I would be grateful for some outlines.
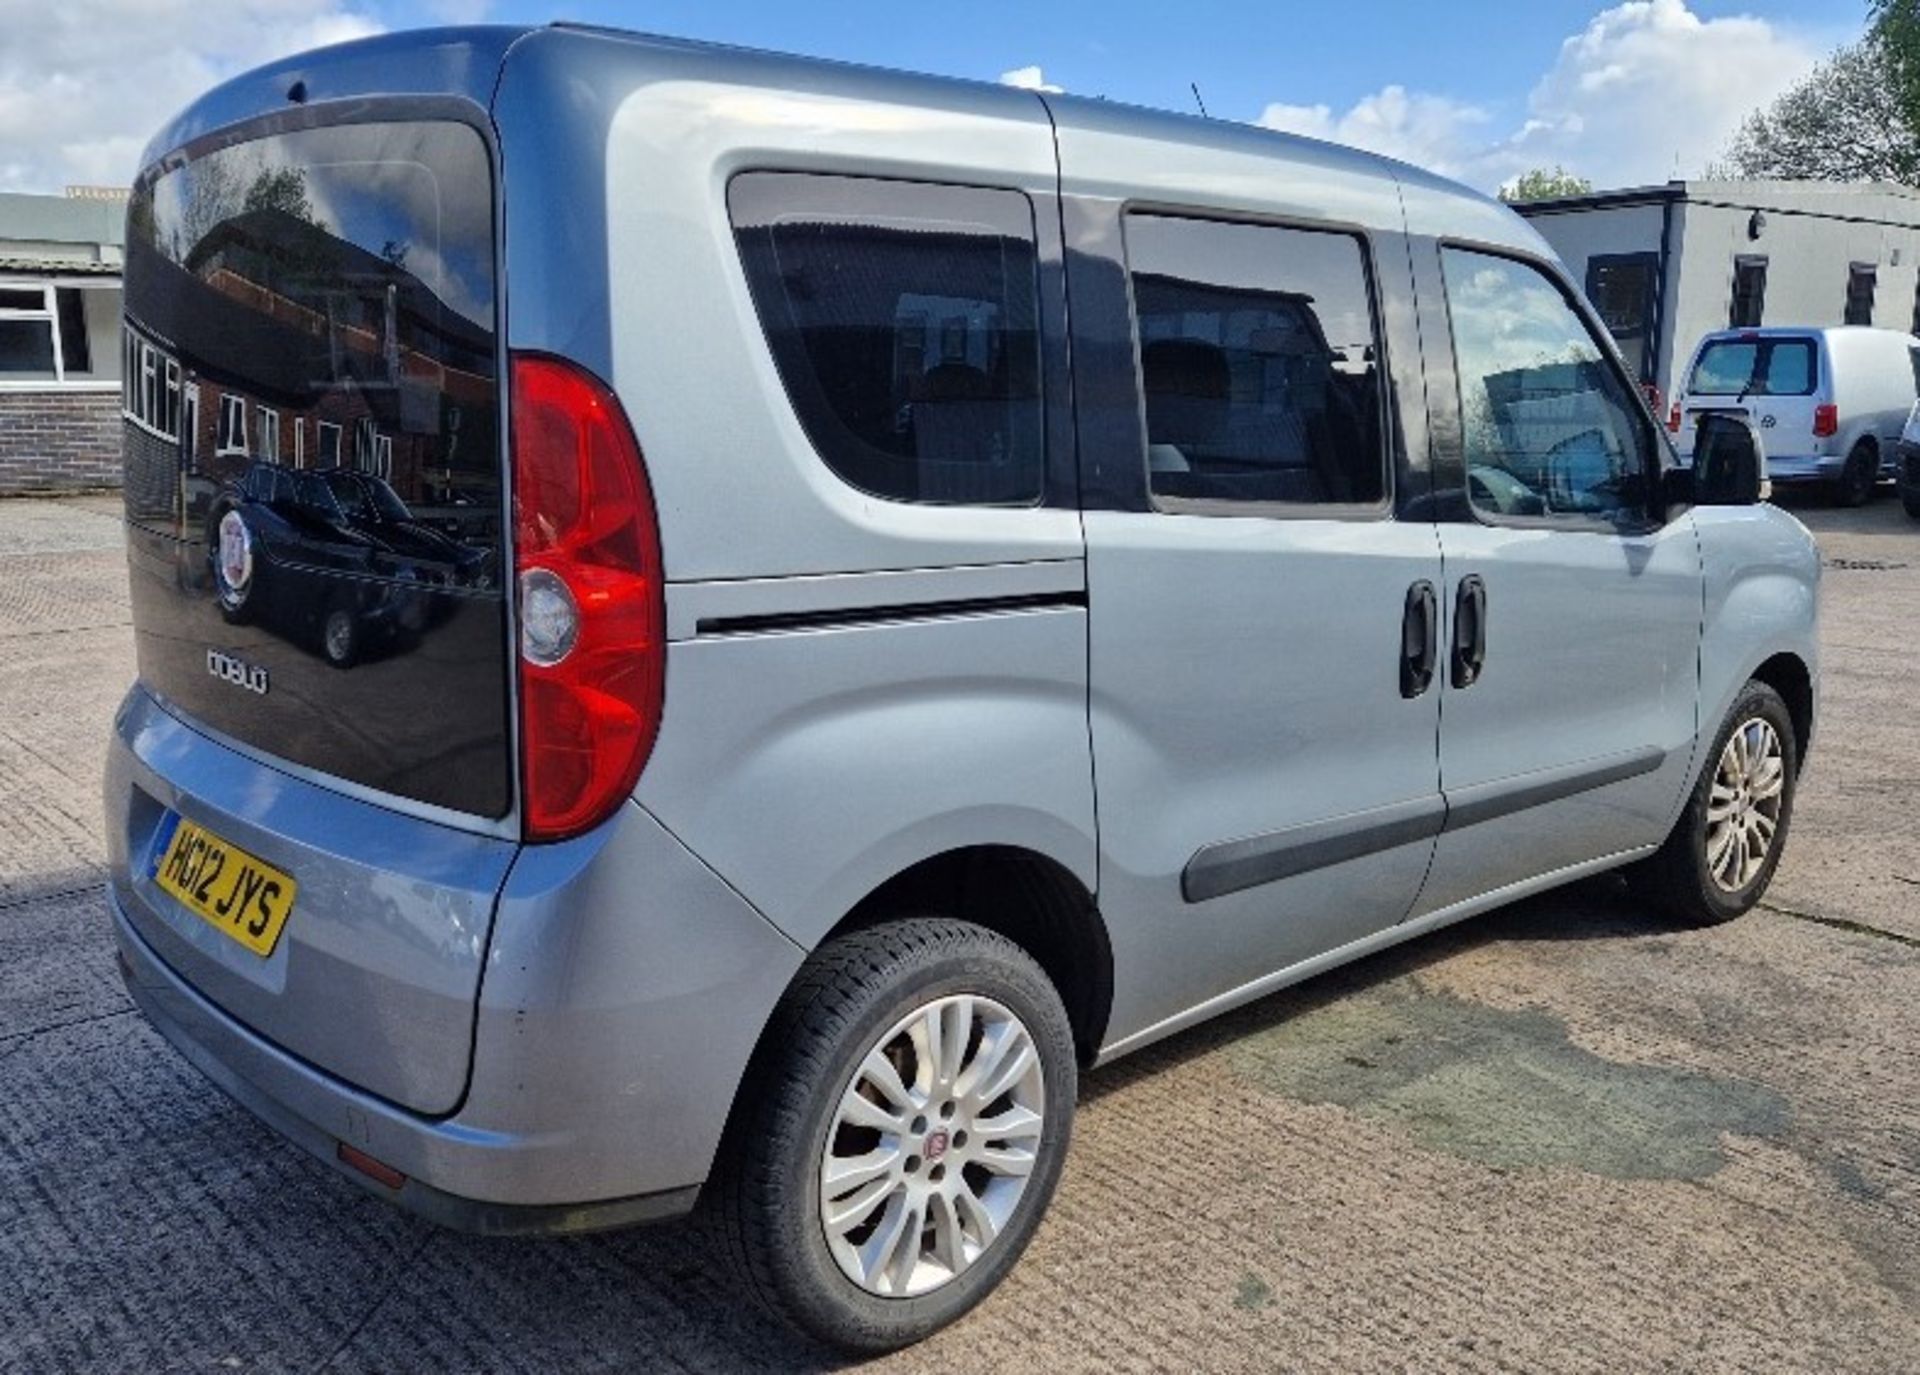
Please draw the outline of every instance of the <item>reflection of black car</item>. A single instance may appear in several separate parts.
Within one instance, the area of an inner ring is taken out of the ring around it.
[[[208,535],[215,587],[222,611],[230,620],[255,622],[296,642],[314,643],[331,663],[344,668],[362,658],[372,644],[396,645],[444,616],[452,607],[435,589],[487,588],[493,576],[491,551],[472,548],[416,520],[394,490],[378,477],[348,470],[298,471],[258,462],[222,492],[210,511]]]

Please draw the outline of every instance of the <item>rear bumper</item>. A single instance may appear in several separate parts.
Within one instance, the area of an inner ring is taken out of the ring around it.
[[[150,909],[124,843],[114,853],[109,902],[123,973],[137,1003],[165,1038],[236,1100],[333,1168],[403,1207],[450,1226],[492,1233],[591,1229],[685,1212],[708,1174],[739,1084],[767,1018],[804,954],[638,805],[627,805],[597,830],[569,842],[519,848],[484,924],[470,935],[484,953],[478,999],[468,994],[471,1064],[444,1114],[413,1110],[303,1056],[274,1038],[273,1006],[261,995],[239,1012],[168,957],[175,924]],[[329,1024],[343,1063],[379,1053],[402,1056],[442,994],[432,986],[430,964],[382,965],[388,976],[379,1013],[345,1011]],[[421,846],[432,843],[419,822],[334,794],[333,809],[281,834],[272,858],[303,881],[301,903],[344,841],[365,852],[336,810],[347,805]],[[138,775],[171,805],[200,806],[183,782],[210,768],[201,752],[215,752],[222,771],[272,770],[184,729]],[[126,810],[135,747],[117,735],[107,767],[109,815]],[[340,1161],[343,1144],[407,1177],[388,1189]],[[417,886],[396,868],[385,881],[394,890]],[[363,960],[378,962],[379,946],[361,943]],[[296,904],[283,945],[302,918]]]
[[[476,1143],[452,1125],[414,1117],[303,1064],[223,1015],[171,972],[131,926],[110,891],[121,973],[137,1006],[160,1034],[221,1090],[284,1137],[355,1184],[441,1226],[485,1235],[519,1235],[587,1231],[665,1219],[685,1214],[697,1200],[698,1186],[571,1206],[511,1204],[464,1197],[410,1175],[395,1189],[344,1163],[340,1153],[341,1139],[317,1121],[360,1125],[362,1139],[373,1137],[376,1122],[389,1151],[397,1139],[407,1140],[409,1157],[447,1158],[472,1153]]]
[[[1769,454],[1767,458],[1768,479],[1776,483],[1787,483],[1838,480],[1847,460],[1844,455],[1818,456],[1805,456]]]

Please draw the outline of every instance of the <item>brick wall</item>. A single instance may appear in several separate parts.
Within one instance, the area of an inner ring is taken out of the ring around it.
[[[121,485],[121,395],[116,391],[29,392],[0,391],[0,496],[73,491]]]

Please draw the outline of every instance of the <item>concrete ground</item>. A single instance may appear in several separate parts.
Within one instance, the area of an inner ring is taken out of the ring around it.
[[[909,1370],[1728,1370],[1910,1371],[1920,1364],[1920,681],[1914,665],[1920,530],[1885,500],[1861,512],[1804,509],[1826,552],[1826,705],[1786,859],[1764,909],[1720,930],[1665,930],[1610,880],[1579,885],[1407,946],[1263,1002],[1087,1078],[1074,1150],[1051,1217],[1011,1281],[971,1319],[882,1367]],[[691,1227],[547,1242],[473,1240],[418,1224],[325,1172],[232,1106],[149,1031],[119,988],[102,909],[99,768],[113,709],[133,671],[113,502],[0,503],[0,1158],[0,1371],[807,1369],[827,1363],[747,1310]]]

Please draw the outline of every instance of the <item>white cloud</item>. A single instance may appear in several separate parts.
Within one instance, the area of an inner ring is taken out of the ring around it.
[[[1531,167],[1558,164],[1604,188],[1658,182],[1673,176],[1696,176],[1722,152],[1745,115],[1769,102],[1810,71],[1826,45],[1756,16],[1701,18],[1682,0],[1630,0],[1598,13],[1580,32],[1565,39],[1554,63],[1531,89],[1523,117],[1500,119],[1491,111],[1447,97],[1390,85],[1338,113],[1326,106],[1269,105],[1260,124],[1363,146],[1492,189]]]
[[[1329,106],[1268,105],[1257,122],[1263,126],[1356,146],[1437,170],[1455,172],[1461,148],[1473,148],[1483,141],[1492,116],[1481,108],[1440,95],[1412,93],[1397,83],[1365,97],[1337,117]]]
[[[221,79],[280,56],[377,32],[378,22],[336,0],[9,0],[0,4],[0,174],[0,190],[57,191],[67,183],[124,184],[132,178],[145,142],[168,118]]]
[[[1061,93],[1064,89],[1059,85],[1046,83],[1041,65],[1031,65],[1009,70],[1000,74],[998,81],[1003,84],[1023,89],[1052,93]]]

